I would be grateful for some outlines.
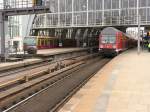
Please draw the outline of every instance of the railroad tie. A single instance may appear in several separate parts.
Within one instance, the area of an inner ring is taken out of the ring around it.
[[[30,76],[26,75],[24,77],[25,82],[28,82],[29,81],[29,77]]]

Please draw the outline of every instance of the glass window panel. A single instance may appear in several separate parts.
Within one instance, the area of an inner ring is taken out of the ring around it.
[[[129,7],[128,4],[128,0],[121,0],[121,7],[124,8],[128,8]]]
[[[96,14],[96,24],[101,24],[102,22],[102,12],[101,11],[97,11]]]
[[[147,6],[146,1],[148,0],[139,0],[139,3],[140,7],[146,7]]]
[[[66,10],[67,12],[71,12],[72,10],[72,0],[66,0]]]
[[[150,8],[147,8],[147,21],[149,21],[150,23]]]
[[[103,35],[102,38],[101,42],[104,43],[110,44],[111,42],[111,44],[116,43],[116,39],[115,35]]]
[[[87,0],[74,0],[74,7],[75,11],[85,11],[87,8]]]
[[[49,4],[50,2],[50,10],[53,12],[58,12],[58,0],[50,0]]]
[[[137,0],[129,0],[129,7],[132,8],[133,7],[137,7]]]
[[[112,9],[119,9],[119,0],[112,0]]]
[[[102,10],[102,0],[96,0],[96,10]]]
[[[150,0],[147,0],[147,6],[150,6]]]
[[[111,9],[111,0],[104,0],[104,9]]]
[[[96,6],[95,8],[95,4],[96,0],[88,0],[88,4],[89,10],[95,10]]]
[[[35,37],[25,37],[24,39],[24,43],[27,45],[34,46],[36,45],[36,41]]]
[[[89,12],[89,24],[92,25],[93,24],[94,26],[95,20],[95,12]]]

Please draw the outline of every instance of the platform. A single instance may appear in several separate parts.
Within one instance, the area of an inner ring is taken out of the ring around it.
[[[12,53],[11,56],[14,57],[24,57],[22,56],[29,57],[47,57],[57,55],[70,53],[75,52],[81,52],[89,50],[89,48],[55,48],[51,49],[47,49],[39,50],[38,49],[37,54],[26,54],[28,53],[24,54],[24,52],[19,52],[16,54],[17,53]]]
[[[59,112],[150,112],[150,99],[149,101],[150,95],[150,54],[146,51],[144,51],[139,55],[138,56],[136,50],[131,50],[125,52],[121,54],[115,58],[104,67],[76,94],[68,101]]]
[[[39,63],[43,61],[42,59],[34,58],[30,59],[26,59],[22,61],[14,62],[8,62],[2,63],[4,62],[0,63],[0,71],[7,70],[15,68],[20,67],[27,65],[29,65]]]
[[[88,48],[55,48],[53,49],[48,49],[42,50],[38,50],[37,55],[38,56],[48,56],[62,54],[74,52],[78,52],[88,50]]]

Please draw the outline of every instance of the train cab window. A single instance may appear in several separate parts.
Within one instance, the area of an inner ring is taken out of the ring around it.
[[[111,43],[111,44],[116,42],[116,37],[113,35],[103,35],[102,37],[102,41],[100,42],[105,43]]]
[[[36,46],[36,38],[34,37],[25,37],[24,39],[24,43],[27,45],[32,46]]]

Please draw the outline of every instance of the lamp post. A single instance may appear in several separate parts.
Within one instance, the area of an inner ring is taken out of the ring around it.
[[[137,46],[137,50],[138,56],[140,53],[140,26],[141,22],[140,24],[141,20],[141,17],[139,13],[139,0],[137,0],[137,15],[138,29],[138,39]]]
[[[140,27],[141,17],[142,16],[138,15],[138,46],[137,50],[139,51],[137,51],[139,55],[140,53],[140,49],[141,51],[140,46],[141,46],[140,43]]]

